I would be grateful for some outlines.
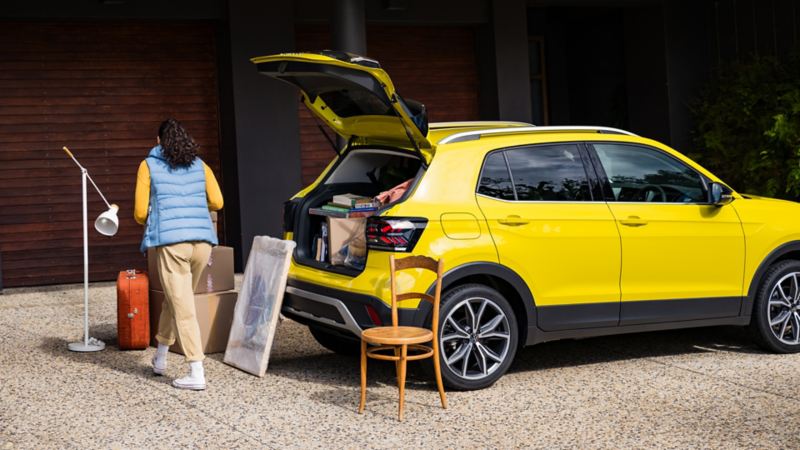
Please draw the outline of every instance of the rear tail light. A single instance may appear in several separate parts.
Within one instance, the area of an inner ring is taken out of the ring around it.
[[[366,305],[366,309],[369,317],[373,324],[377,326],[381,326],[384,324],[383,323],[376,309],[371,305]]]
[[[401,252],[411,252],[419,239],[427,223],[427,219],[421,218],[402,218],[380,217],[371,217],[367,219],[366,230],[367,245],[369,249],[377,250]]]

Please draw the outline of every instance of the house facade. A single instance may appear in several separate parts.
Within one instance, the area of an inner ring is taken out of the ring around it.
[[[554,0],[296,0],[274,1],[238,0],[72,0],[4,1],[0,22],[0,288],[75,282],[82,278],[80,174],[60,149],[67,145],[84,164],[110,201],[120,204],[120,231],[114,238],[90,235],[91,280],[111,280],[121,268],[144,267],[144,257],[138,251],[142,230],[131,218],[136,167],[154,144],[158,123],[170,116],[183,122],[201,146],[201,155],[220,179],[226,202],[219,228],[220,241],[235,248],[240,271],[254,235],[280,235],[283,202],[322,171],[334,153],[292,87],[257,74],[250,57],[289,51],[346,50],[379,60],[403,95],[425,103],[432,121],[471,120],[516,120],[542,125],[599,125],[621,127],[685,150],[691,147],[691,104],[715,70],[734,60],[752,55],[783,57],[797,47],[799,7],[791,0],[562,1]],[[92,218],[104,210],[101,199],[90,192],[89,214]]]

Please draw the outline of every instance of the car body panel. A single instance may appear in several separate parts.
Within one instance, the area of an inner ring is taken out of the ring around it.
[[[620,240],[614,218],[604,202],[524,202],[506,201],[479,195],[478,202],[485,217],[498,250],[500,263],[512,269],[526,280],[539,307],[568,304],[620,302]],[[515,216],[526,223],[516,225],[503,223],[509,216]]]
[[[723,297],[738,297],[742,295],[741,281],[743,276],[745,253],[745,242],[741,224],[735,210],[729,206],[724,206],[672,203],[624,203],[609,202],[608,206],[618,221],[622,244],[622,262],[621,289],[623,302],[633,301]],[[624,224],[634,216],[644,225],[632,226]]]
[[[800,204],[793,202],[762,197],[747,195],[742,198],[731,203],[728,207],[734,209],[740,218],[747,245],[747,252],[744,266],[743,283],[742,289],[745,295],[749,293],[752,281],[761,265],[773,251],[788,243],[800,241]]]
[[[412,139],[428,161],[432,158],[431,144],[427,138],[427,118],[423,126],[416,122],[408,106],[398,95],[388,74],[379,67],[369,66],[315,53],[286,53],[252,58],[260,73],[291,84],[299,88],[303,94],[302,100],[311,112],[331,129],[346,140],[362,145],[375,145],[413,146]],[[359,58],[349,55],[354,62]]]

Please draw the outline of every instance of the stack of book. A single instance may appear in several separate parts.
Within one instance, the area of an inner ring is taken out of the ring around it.
[[[350,194],[343,194],[339,195],[335,195],[330,202],[319,208],[310,208],[309,214],[338,218],[359,218],[368,217],[375,214],[378,209],[378,205],[372,198]]]

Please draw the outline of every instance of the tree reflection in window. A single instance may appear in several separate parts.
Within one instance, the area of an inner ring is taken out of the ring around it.
[[[508,162],[513,176],[513,182],[516,189],[517,199],[523,201],[591,201],[588,182],[582,161],[579,154],[577,146],[569,144],[558,145],[546,145],[512,149],[506,151]]]
[[[492,197],[507,200],[515,200],[514,193],[505,159],[502,152],[496,152],[488,155],[481,174],[481,178],[478,193]]]
[[[595,149],[607,175],[616,201],[646,202],[695,203],[705,202],[707,197],[705,187],[699,174],[681,162],[657,150],[640,146],[620,144],[594,144]]]

